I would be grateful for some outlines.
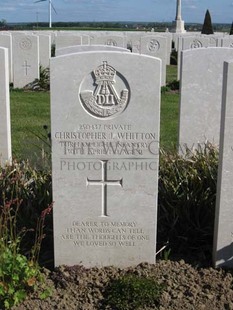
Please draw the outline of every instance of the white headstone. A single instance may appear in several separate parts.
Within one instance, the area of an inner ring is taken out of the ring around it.
[[[205,49],[196,49],[184,51],[182,52],[181,67],[180,112],[179,131],[179,145],[181,149],[186,145],[191,149],[202,145],[208,141],[217,145],[219,144],[220,130],[221,100],[222,92],[223,70],[223,61],[233,59],[233,49],[227,48],[207,48]]]
[[[50,63],[51,51],[51,37],[48,35],[42,35],[40,34],[38,35],[39,39],[39,61],[40,65],[44,68],[48,68]]]
[[[96,36],[91,39],[91,45],[99,45],[99,44],[103,45],[119,47],[124,47],[124,38],[123,36],[111,35],[103,35],[99,36]]]
[[[38,36],[17,34],[13,36],[13,78],[14,88],[21,88],[35,80],[37,78],[39,78],[39,40]]]
[[[13,73],[12,56],[12,37],[10,33],[6,33],[4,34],[0,34],[0,47],[3,47],[8,49],[8,53],[9,67],[9,81],[12,82],[13,82]]]
[[[90,43],[90,37],[91,36],[87,35],[82,34],[82,45],[89,45]]]
[[[53,186],[54,216],[55,265],[64,264],[68,265],[81,264],[85,266],[103,266],[114,265],[123,267],[145,262],[153,263],[155,259],[156,229],[157,218],[158,152],[160,108],[160,88],[161,60],[152,57],[127,53],[101,51],[72,54],[51,59],[51,106]]]
[[[185,36],[179,38],[178,48],[177,57],[177,80],[181,79],[180,78],[181,55],[181,51],[192,49],[196,49],[201,48],[208,47],[210,42],[208,38],[199,36]]]
[[[62,34],[60,34],[55,37],[56,42],[56,49],[59,49],[65,47],[77,45],[81,45],[82,43],[82,37],[80,35]]]
[[[162,63],[162,77],[161,84],[162,86],[166,85],[166,74],[167,54],[167,40],[165,37],[161,37],[157,36],[147,35],[148,36],[143,36],[141,37],[140,52],[142,54],[149,55],[161,59]]]
[[[59,49],[56,49],[56,56],[59,56],[67,54],[75,53],[79,52],[98,51],[110,51],[127,52],[131,52],[125,48],[112,46],[98,45],[79,45],[81,46],[75,45],[77,46],[72,46]]]
[[[214,265],[217,267],[233,268],[233,197],[232,193],[233,173],[233,86],[233,62],[228,63],[224,63],[223,101],[222,108],[221,127],[220,144],[219,165],[218,176],[217,197],[216,204],[215,227],[213,255]]]
[[[10,114],[10,110],[9,87],[9,70],[8,63],[9,65],[8,56],[8,50],[5,48],[0,48],[0,87],[0,143],[0,162],[1,166],[5,166],[3,165],[11,162],[12,155],[11,146],[11,135]]]
[[[225,38],[223,38],[221,39],[221,43],[220,43],[222,47],[228,47],[233,48],[233,36],[231,36],[233,35],[229,36]]]

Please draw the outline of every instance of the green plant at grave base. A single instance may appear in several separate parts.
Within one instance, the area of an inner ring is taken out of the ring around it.
[[[104,292],[104,301],[103,303],[104,309],[125,310],[131,310],[142,309],[142,307],[153,307],[158,305],[161,294],[163,290],[163,286],[154,281],[153,279],[139,276],[134,274],[127,274],[112,281],[107,287]]]
[[[38,230],[36,236],[34,247],[32,249],[32,254],[30,259],[20,253],[20,244],[27,231],[26,229],[18,230],[17,224],[18,214],[21,204],[21,200],[15,198],[14,200],[6,201],[0,209],[0,305],[1,309],[9,309],[23,301],[26,297],[27,293],[35,289],[39,283],[43,281],[43,277],[38,264],[38,255],[43,237],[43,227],[46,214],[52,210],[48,208],[42,215],[38,223]],[[5,196],[3,192],[3,200],[5,200]]]
[[[166,86],[162,86],[161,89],[161,93],[165,93],[171,91],[177,91],[178,93],[180,85],[179,81],[175,80],[172,81],[166,84]]]
[[[162,259],[167,261],[167,259],[168,261],[171,253],[171,249],[166,249],[168,250],[165,250],[163,254]]]
[[[50,88],[50,72],[49,68],[45,68],[40,65],[40,78],[38,82],[39,85],[42,90],[49,90]]]
[[[50,172],[51,168],[51,134],[49,130],[47,125],[43,125],[43,132],[35,133],[37,132],[31,132],[33,136],[36,139],[31,140],[31,143],[35,149],[33,161],[34,165],[38,168],[40,168],[44,170],[44,171],[49,170]]]
[[[24,87],[25,90],[38,91],[49,91],[50,89],[50,72],[49,68],[45,68],[40,65],[39,72],[40,72],[40,76],[39,79],[35,79],[34,81],[30,83],[25,86]]]
[[[16,231],[27,231],[27,234],[24,235],[23,242],[19,244],[21,253],[28,257],[34,245],[34,241],[36,237],[38,223],[38,219],[42,220],[41,215],[43,215],[51,204],[52,202],[52,183],[51,172],[49,171],[38,170],[31,167],[28,162],[17,162],[15,161],[10,165],[0,169],[0,193],[5,193],[0,196],[0,205],[4,205],[6,201],[11,201],[17,199],[21,200],[21,205],[17,212],[17,216]],[[46,237],[43,241],[40,257],[40,263],[47,266],[52,265],[53,257],[53,241],[52,220],[52,216],[49,215],[40,222],[40,227],[44,226],[44,232]]]
[[[171,90],[175,90],[179,91],[180,84],[179,81],[175,80],[172,81],[167,84],[167,87]]]
[[[188,255],[203,260],[211,258],[214,221],[218,159],[218,149],[212,145],[208,144],[202,149],[198,149],[194,154],[190,150],[186,149],[186,155],[179,156],[176,151],[161,151],[160,164],[158,207],[158,242],[162,244],[168,241],[173,255]]]
[[[174,50],[171,52],[170,63],[172,65],[177,65],[177,52],[178,51]]]
[[[57,45],[53,44],[51,46],[51,57],[55,57],[56,51],[56,46]]]

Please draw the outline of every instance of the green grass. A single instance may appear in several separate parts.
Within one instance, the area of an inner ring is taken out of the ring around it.
[[[177,80],[177,66],[173,65],[170,65],[168,66],[167,67],[166,82],[168,83],[173,81],[176,80]]]
[[[175,149],[173,148],[177,145],[178,139],[178,125],[179,103],[179,93],[170,92],[168,93],[163,93],[161,97],[161,118],[160,139],[160,144],[162,148],[169,149]]]
[[[49,92],[28,92],[20,90],[14,90],[10,92],[11,108],[11,121],[12,143],[12,149],[13,157],[16,157],[20,159],[34,158],[36,153],[38,153],[38,148],[37,146],[41,145],[41,141],[35,136],[45,134],[45,130],[43,128],[44,125],[50,125],[50,117]]]
[[[12,144],[13,156],[19,159],[28,159],[35,160],[37,157],[40,158],[40,151],[42,143],[36,136],[37,135],[41,136],[46,134],[46,133],[42,126],[47,125],[50,129],[50,106],[49,104],[50,96],[48,92],[32,92],[20,90],[12,90],[10,94],[11,98],[11,115],[12,137]],[[179,94],[172,92],[167,93],[163,93],[161,103],[161,146],[164,148],[170,148],[177,144],[178,114],[179,106],[178,108]],[[169,80],[174,80],[176,75],[176,66],[168,66],[167,75]]]

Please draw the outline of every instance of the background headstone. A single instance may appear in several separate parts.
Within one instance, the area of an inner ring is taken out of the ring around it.
[[[131,52],[125,48],[112,46],[98,45],[81,45],[79,46],[75,45],[77,46],[72,46],[59,49],[56,49],[56,56],[59,56],[67,54],[75,53],[79,52],[96,51],[112,51],[127,52]]]
[[[123,267],[145,262],[153,263],[155,259],[156,229],[157,217],[158,157],[160,106],[160,89],[161,61],[157,58],[129,53],[109,52],[101,52],[71,54],[51,59],[51,106],[53,186],[54,216],[55,265],[64,264],[68,265],[81,264],[85,266],[103,266],[114,265]]]
[[[80,45],[82,44],[82,39],[81,35],[64,34],[60,34],[55,37],[56,44],[56,49],[57,49],[69,46]]]
[[[123,47],[124,47],[124,38],[123,36],[111,35],[102,35],[98,36],[94,36],[91,40],[91,45],[99,45],[99,44],[108,46]]]
[[[178,42],[177,62],[177,80],[181,79],[180,78],[181,56],[181,51],[192,49],[206,48],[210,46],[210,40],[207,38],[200,35],[199,36],[195,35],[197,36],[183,36],[179,37]]]
[[[51,51],[51,37],[48,35],[42,35],[40,34],[38,35],[39,39],[39,64],[44,68],[48,68],[50,63]]]
[[[10,110],[9,87],[9,83],[8,50],[5,48],[0,48],[0,87],[0,143],[0,163],[3,167],[6,162],[11,163],[12,156],[11,143],[11,133],[10,114]]]
[[[39,40],[38,36],[32,35],[26,35],[18,34],[13,36],[13,78],[14,88],[21,88],[35,80],[37,78],[39,78]]]
[[[8,33],[2,34],[0,34],[0,47],[3,47],[8,49],[8,53],[9,69],[9,81],[12,82],[13,82],[13,72],[12,55],[12,38],[11,34],[7,32]]]
[[[224,63],[223,99],[221,123],[220,150],[217,193],[216,205],[215,224],[214,246],[213,255],[214,265],[217,267],[233,268],[233,194],[232,196],[233,188],[233,119],[233,62],[228,63]]]
[[[162,75],[161,84],[162,86],[166,85],[166,74],[167,54],[167,49],[168,51],[167,44],[167,40],[165,37],[161,37],[149,35],[147,36],[142,36],[141,39],[140,49],[140,53],[143,54],[159,58],[162,62]]]
[[[225,60],[233,59],[233,49],[227,48],[203,48],[197,49],[182,51],[181,62],[181,77],[180,100],[179,140],[180,149],[187,145],[191,149],[201,146],[208,141],[211,143],[219,145],[220,129],[221,104],[223,73],[223,64]]]

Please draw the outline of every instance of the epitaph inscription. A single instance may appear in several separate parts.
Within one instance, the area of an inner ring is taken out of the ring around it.
[[[104,221],[76,221],[74,220],[71,224],[71,226],[65,229],[61,237],[63,241],[71,242],[74,246],[81,247],[86,247],[91,248],[102,247],[106,248],[117,247],[123,248],[128,247],[135,247],[142,242],[147,242],[150,240],[150,236],[145,232],[143,228],[139,227],[138,222],[128,222],[124,221],[120,222],[110,221],[112,220]]]

